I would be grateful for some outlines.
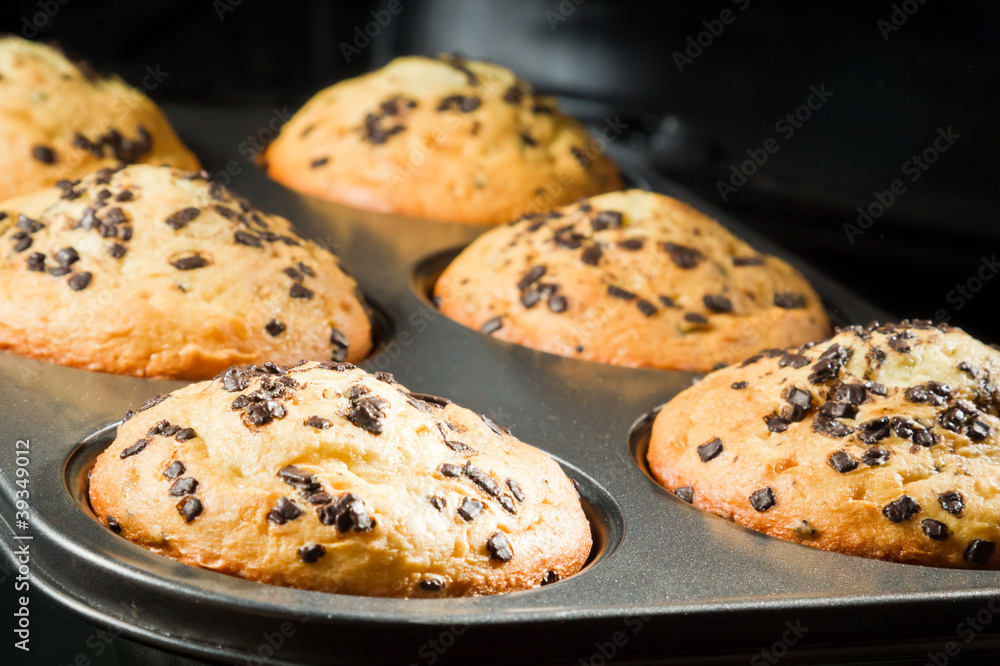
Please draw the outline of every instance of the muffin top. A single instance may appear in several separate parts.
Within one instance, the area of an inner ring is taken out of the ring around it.
[[[162,112],[142,91],[131,87],[117,77],[99,73],[86,62],[71,62],[59,49],[11,36],[0,38],[0,170],[4,175],[0,182],[0,201],[54,185],[58,180],[79,178],[85,174],[122,163],[143,163],[167,165],[185,169],[199,169],[199,161],[180,141]],[[149,74],[150,87],[160,84],[161,76]]]
[[[460,323],[508,341],[562,355],[620,365],[706,372],[719,363],[732,363],[765,348],[800,344],[826,336],[830,326],[819,296],[796,270],[780,259],[760,253],[708,217],[673,198],[638,190],[605,194],[542,214],[532,215],[480,236],[449,265],[435,285],[434,294],[442,313]]]
[[[998,430],[1000,353],[957,329],[922,321],[848,328],[823,343],[750,357],[741,364],[712,373],[668,402],[655,420],[647,459],[654,477],[684,500],[761,532],[811,546],[861,556],[935,566],[1000,568],[1000,557],[993,554],[1000,537],[1000,441]]]
[[[61,181],[57,187],[0,203],[0,349],[61,364],[94,370],[150,377],[204,379],[235,363],[274,361],[288,364],[304,357],[319,360],[361,360],[371,349],[371,326],[357,287],[328,250],[299,237],[287,220],[259,211],[201,173],[182,172],[166,167],[135,165],[118,170],[104,169],[81,180]]]
[[[114,442],[99,456],[90,478],[90,501],[98,517],[115,532],[147,548],[180,561],[256,581],[322,591],[374,596],[445,597],[499,593],[535,587],[577,573],[592,547],[590,528],[573,485],[551,457],[513,437],[505,428],[446,399],[409,391],[386,373],[369,374],[349,364],[324,362],[280,368],[273,364],[232,368],[216,378],[152,399],[120,425]]]
[[[314,96],[285,126],[264,155],[269,176],[301,192],[360,208],[445,221],[487,224],[504,223],[524,214],[622,187],[615,165],[604,153],[605,139],[591,137],[580,123],[559,110],[554,99],[535,94],[530,85],[498,65],[451,56],[398,58],[375,72],[331,86]],[[620,129],[605,132],[612,140]]]

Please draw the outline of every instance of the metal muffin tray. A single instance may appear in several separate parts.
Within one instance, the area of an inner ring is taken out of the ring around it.
[[[183,383],[129,378],[59,367],[0,352],[0,432],[6,453],[0,458],[0,540],[7,557],[31,535],[31,586],[89,622],[120,631],[119,651],[125,663],[426,664],[465,663],[633,663],[671,658],[709,663],[751,660],[820,663],[864,655],[925,655],[956,641],[963,653],[1000,647],[1000,621],[987,624],[966,644],[959,623],[989,608],[1000,587],[1000,572],[949,570],[873,561],[816,550],[755,533],[678,501],[646,476],[643,461],[650,413],[692,382],[690,373],[615,367],[555,356],[499,341],[439,316],[426,296],[428,287],[447,259],[486,228],[365,213],[301,196],[269,180],[245,158],[244,145],[270,122],[269,112],[233,112],[182,107],[169,110],[177,128],[213,172],[232,175],[229,186],[264,209],[289,217],[307,237],[328,242],[352,271],[381,314],[378,352],[362,366],[391,372],[410,389],[448,397],[511,428],[516,436],[553,454],[579,484],[597,543],[590,562],[582,573],[545,588],[490,597],[432,600],[381,599],[320,593],[259,584],[177,563],[118,537],[94,521],[86,500],[86,474],[125,410]],[[887,315],[791,257],[785,256],[814,283],[836,324],[865,323]],[[676,196],[711,214],[761,250],[784,256],[781,250],[742,225],[638,165],[625,162],[621,167],[632,185]],[[15,525],[18,468],[29,469],[29,528]],[[16,462],[15,441],[31,440],[26,462]]]

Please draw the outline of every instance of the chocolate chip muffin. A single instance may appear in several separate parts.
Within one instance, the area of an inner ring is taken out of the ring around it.
[[[668,402],[655,420],[647,459],[654,477],[683,500],[763,533],[815,547],[860,556],[934,566],[1000,568],[1000,556],[994,554],[1000,535],[1000,439],[997,435],[999,399],[1000,353],[956,329],[921,321],[848,328],[823,343],[783,351],[771,350],[714,373]]]
[[[372,347],[370,322],[356,285],[329,251],[298,236],[287,220],[261,212],[202,174],[135,164],[116,171],[107,167],[81,180],[61,181],[58,187],[0,203],[0,348],[55,363],[93,370],[148,377],[204,379],[233,364],[273,359],[284,364],[303,358],[344,361],[364,359]]]
[[[545,585],[578,572],[592,549],[591,530],[572,482],[548,455],[514,438],[507,429],[444,398],[409,391],[386,373],[369,374],[346,363],[320,362],[281,368],[274,365],[233,367],[214,379],[148,400],[136,413],[127,412],[113,443],[99,457],[90,477],[89,499],[99,519],[121,536],[178,561],[260,582],[345,594],[403,597],[447,597],[501,593]]]
[[[819,297],[802,276],[781,259],[759,253],[715,221],[673,198],[638,190],[606,194],[542,214],[531,215],[479,237],[452,262],[435,285],[434,296],[445,315],[466,326],[518,344],[561,355],[626,366],[705,371],[720,363],[731,363],[766,348],[806,343],[827,336],[830,326]]]
[[[198,160],[179,140],[163,113],[143,92],[131,87],[117,77],[98,73],[86,62],[71,62],[59,49],[11,36],[0,36],[0,174],[0,201],[54,185],[59,180],[79,178],[100,168],[125,163],[144,163],[166,165],[184,169],[199,169]],[[159,75],[154,72],[148,75],[150,85],[159,84]]]
[[[554,99],[535,94],[532,87],[501,66],[452,56],[397,58],[380,70],[332,86],[315,95],[287,124],[265,153],[266,169],[272,178],[305,193],[358,208],[445,221],[485,224],[505,223],[524,213],[543,210],[584,197],[622,188],[615,165],[604,153],[605,139],[591,137],[580,123],[560,112]]]

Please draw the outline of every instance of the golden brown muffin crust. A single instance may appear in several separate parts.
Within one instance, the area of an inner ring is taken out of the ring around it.
[[[464,325],[509,341],[556,354],[620,365],[706,372],[719,363],[731,363],[767,347],[788,346],[822,338],[830,328],[819,296],[796,270],[776,257],[761,254],[713,220],[675,199],[637,189],[602,195],[487,232],[470,245],[448,266],[433,290],[443,314]]]
[[[590,528],[572,483],[548,455],[519,441],[492,421],[440,398],[410,392],[386,373],[369,374],[348,364],[311,363],[284,370],[275,366],[233,368],[211,382],[203,382],[154,399],[124,421],[113,444],[100,455],[90,478],[90,500],[100,520],[127,539],[180,561],[256,581],[322,591],[375,596],[444,597],[499,593],[534,587],[572,575],[584,565],[592,545]]]
[[[993,554],[1000,537],[1000,450],[998,436],[1000,353],[956,329],[918,321],[892,325],[850,328],[815,346],[770,352],[711,374],[670,401],[655,419],[648,457],[651,471],[664,486],[695,505],[766,534],[823,549],[867,557],[934,566],[1000,568],[1000,556]]]
[[[497,65],[450,56],[398,58],[375,72],[339,83],[318,93],[288,122],[264,155],[269,176],[301,192],[363,209],[448,221],[484,224],[500,224],[523,215],[623,186],[613,162],[603,153],[604,139],[592,138],[578,121],[560,112],[554,99],[535,94],[531,87],[508,70]]]
[[[149,163],[193,170],[200,168],[197,158],[182,144],[162,112],[143,92],[131,87],[117,77],[98,73],[85,62],[72,62],[56,48],[9,36],[0,38],[0,174],[0,201],[54,185],[60,180],[72,180],[102,168],[124,163]]]
[[[265,358],[288,364],[302,358],[360,361],[372,350],[371,326],[356,285],[330,252],[298,236],[287,220],[261,212],[203,175],[146,165],[133,165],[116,172],[108,168],[80,181],[67,181],[58,186],[0,204],[0,349],[64,365],[136,376],[204,379],[235,363],[262,362]]]

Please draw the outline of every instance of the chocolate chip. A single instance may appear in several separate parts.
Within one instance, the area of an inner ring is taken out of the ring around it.
[[[866,389],[863,384],[854,384],[839,384],[830,392],[829,397],[830,400],[841,402],[846,402],[852,405],[860,405],[866,400]]]
[[[438,496],[433,496],[429,498],[430,505],[436,509],[436,510],[441,511],[446,507],[447,503],[445,498]]]
[[[613,297],[625,300],[632,300],[636,298],[636,294],[613,285],[609,285],[607,289],[608,294]]]
[[[383,427],[382,420],[385,416],[383,409],[388,406],[388,402],[376,396],[361,399],[355,402],[347,417],[354,425],[365,430],[374,435],[380,435],[383,431]]]
[[[361,499],[352,493],[348,492],[338,498],[336,502],[318,509],[317,514],[321,523],[325,525],[335,525],[339,532],[346,532],[350,530],[357,532],[371,531],[376,525],[374,519],[370,516],[364,503]]]
[[[29,254],[26,261],[26,266],[29,271],[44,272],[45,270],[45,262],[46,258],[45,254],[38,252],[34,252]]]
[[[846,473],[852,471],[858,467],[859,463],[854,457],[844,450],[838,450],[829,457],[829,464],[839,473]]]
[[[839,374],[841,367],[840,363],[832,359],[821,359],[814,364],[812,373],[808,377],[809,382],[815,384],[823,383],[833,379]]]
[[[185,523],[190,523],[203,512],[203,504],[199,499],[189,496],[181,500],[176,506],[177,509],[184,519]]]
[[[813,421],[812,429],[821,434],[836,438],[842,438],[853,432],[853,428],[842,423],[834,419],[824,418],[821,414],[817,413],[817,417]]]
[[[502,437],[504,435],[510,435],[511,431],[506,427],[498,425],[488,417],[480,413],[481,420],[497,435]]]
[[[731,388],[737,390],[741,390],[747,388],[749,384],[747,381],[739,381],[731,384]]]
[[[127,202],[133,200],[134,196],[132,192],[127,190],[120,191],[115,197],[115,202]]]
[[[147,410],[154,406],[159,404],[170,397],[168,394],[160,394],[154,396],[143,403],[137,411],[140,412]]]
[[[21,230],[29,234],[34,234],[46,227],[44,224],[23,214],[18,215],[17,227]],[[19,234],[15,234],[14,237],[19,238]]]
[[[333,346],[333,350],[331,360],[337,362],[342,362],[347,358],[349,351],[349,342],[347,338],[342,332],[335,328],[331,330],[330,342]]]
[[[283,269],[284,274],[296,281],[300,282],[305,278],[298,269],[293,267]]]
[[[441,408],[442,408],[452,403],[449,399],[424,393],[410,392],[404,392],[407,396],[414,400]]]
[[[658,311],[657,307],[647,300],[643,299],[639,299],[636,304],[638,308],[642,314],[648,317],[654,316]]]
[[[546,586],[557,582],[561,579],[555,571],[549,570],[544,574],[540,584],[542,586]]]
[[[106,517],[109,530],[116,534],[121,534],[122,530],[121,526],[113,516],[109,515]]]
[[[474,448],[462,442],[454,440],[449,440],[445,439],[444,444],[457,453],[469,455],[475,454],[478,452]]]
[[[922,386],[915,386],[906,389],[904,396],[907,401],[914,403],[920,403],[927,402],[929,396],[927,390]]]
[[[32,157],[38,161],[48,165],[53,165],[56,161],[56,154],[52,148],[39,145],[32,148]]]
[[[644,246],[644,240],[640,238],[632,238],[620,242],[618,245],[620,248],[630,251],[636,251],[641,250]]]
[[[308,544],[297,549],[297,554],[304,563],[311,564],[317,562],[321,557],[325,555],[326,550],[324,546],[320,544]]]
[[[80,258],[76,250],[72,247],[67,247],[55,252],[55,260],[62,266],[69,266],[78,261]]]
[[[951,514],[957,516],[961,517],[964,507],[964,498],[960,492],[956,491],[946,491],[937,496],[942,509]]]
[[[703,302],[706,308],[715,313],[728,313],[732,312],[733,308],[732,302],[726,296],[708,294],[703,297]]]
[[[933,540],[942,541],[947,540],[949,536],[949,531],[946,525],[939,521],[932,519],[923,519],[920,524],[922,529],[926,536]]]
[[[249,379],[245,372],[240,368],[234,366],[226,370],[222,376],[224,390],[228,392],[237,392],[246,389],[249,385]]]
[[[545,275],[547,270],[546,266],[539,265],[531,268],[522,278],[517,285],[519,291],[523,292]]]
[[[591,224],[594,231],[600,231],[611,228],[621,228],[624,216],[620,212],[608,210],[604,210],[597,213],[591,221]]]
[[[515,499],[519,502],[523,502],[525,499],[525,495],[515,480],[511,479],[507,479],[506,482],[507,487],[509,488]]]
[[[119,243],[112,243],[109,248],[109,252],[112,257],[118,259],[122,258],[127,252],[127,248]]]
[[[789,421],[778,415],[773,413],[764,416],[764,418],[767,428],[770,432],[777,433],[785,432],[789,425]]]
[[[200,215],[201,209],[194,207],[188,207],[176,212],[172,215],[165,219],[165,223],[175,231],[180,229],[186,226]]]
[[[197,490],[199,483],[195,478],[185,477],[176,480],[171,486],[169,490],[169,495],[176,497],[181,497],[185,495],[194,494]]]
[[[891,522],[896,523],[910,520],[916,514],[922,510],[922,507],[912,498],[904,494],[883,508],[883,513]]]
[[[511,546],[505,535],[501,532],[496,532],[490,536],[486,543],[486,547],[492,559],[504,562],[511,560],[514,554]]]
[[[566,298],[560,295],[552,295],[547,301],[547,305],[550,311],[557,314],[565,311],[568,307],[568,303]]]
[[[996,548],[996,543],[976,538],[972,541],[963,553],[963,559],[972,563],[983,564],[987,563],[994,552]]]
[[[186,470],[186,466],[180,461],[174,461],[164,470],[163,475],[169,479],[175,479],[181,476]]]
[[[862,456],[862,462],[869,466],[878,466],[886,463],[889,457],[889,451],[880,447],[871,447]]]
[[[420,581],[419,586],[421,590],[429,592],[438,592],[442,590],[445,585],[443,581],[437,578],[429,578]]]
[[[763,265],[765,261],[764,257],[759,256],[739,257],[734,256],[732,259],[733,266],[739,267],[750,266]]]
[[[929,430],[922,429],[918,430],[915,429],[913,433],[913,443],[919,446],[926,447],[933,446],[936,442],[936,436]]]
[[[266,332],[272,336],[277,336],[286,330],[286,325],[276,319],[273,319],[265,325]]]
[[[776,497],[771,487],[765,487],[754,492],[749,499],[751,505],[757,512],[764,512],[773,507],[776,503]]]
[[[812,407],[812,397],[811,392],[792,386],[788,391],[784,399],[791,405],[801,408],[804,414]],[[802,420],[800,418],[789,420]]]
[[[683,269],[691,269],[696,267],[700,261],[704,259],[704,255],[697,249],[669,242],[664,243],[664,244],[664,249],[669,253],[674,264]]]
[[[828,420],[832,419],[843,418],[853,419],[856,415],[858,411],[857,407],[845,402],[827,402],[819,407],[817,413],[817,418]]]
[[[522,100],[525,94],[520,89],[514,86],[510,86],[505,92],[503,96],[504,101],[511,104],[519,104]]]
[[[187,257],[183,257],[170,262],[173,266],[179,270],[192,270],[206,266],[208,263],[205,258],[198,253],[192,255]]]
[[[570,149],[571,154],[584,169],[588,169],[591,165],[591,160],[582,149],[576,146],[571,146]]]
[[[262,248],[263,246],[261,238],[252,233],[241,229],[234,232],[234,236],[237,243],[253,247]]]
[[[888,346],[893,350],[900,353],[908,353],[911,349],[909,343],[900,335],[894,335],[888,339]]]
[[[496,316],[484,322],[480,328],[480,331],[486,334],[492,334],[503,327],[502,316]]]
[[[328,429],[332,425],[329,420],[318,416],[311,416],[304,421],[304,425],[319,429]]]
[[[196,431],[192,428],[183,428],[176,431],[175,440],[179,442],[183,442],[188,441],[197,437]]]
[[[458,515],[468,522],[470,522],[477,517],[483,512],[484,505],[480,501],[471,498],[465,497],[457,511]]]
[[[321,157],[314,160],[310,162],[310,167],[314,169],[326,165],[329,161],[329,157]]]
[[[659,300],[662,305],[667,308],[675,308],[677,307],[673,299],[667,296],[659,295]]]
[[[24,235],[16,239],[16,242],[13,248],[15,252],[21,252],[31,247],[33,243],[33,237],[26,235]]]
[[[308,494],[321,491],[321,487],[315,475],[293,465],[287,465],[279,470],[277,475],[286,483]]]
[[[791,293],[781,293],[775,292],[773,302],[775,306],[785,309],[800,309],[805,307],[806,303],[806,297],[803,295]]]
[[[966,428],[966,435],[974,442],[982,442],[990,436],[991,432],[990,426],[984,421],[980,420],[975,420]]]
[[[685,502],[689,503],[693,503],[693,498],[694,492],[692,486],[683,486],[675,489],[674,492],[675,496]]]
[[[872,444],[889,436],[891,432],[890,421],[889,417],[883,417],[871,420],[861,424],[858,428],[858,438],[863,442],[867,444]]]
[[[786,352],[781,357],[778,363],[779,367],[792,367],[797,369],[804,367],[812,361],[803,354],[798,354],[790,352]]]
[[[604,253],[598,245],[591,245],[584,250],[581,256],[581,261],[585,264],[593,266],[597,266]]]
[[[460,477],[463,471],[461,466],[449,463],[445,463],[440,466],[440,471],[443,476],[454,478]]]
[[[723,444],[720,439],[717,437],[697,447],[697,452],[702,462],[708,462],[717,457],[723,451]]]
[[[289,292],[290,297],[293,298],[310,299],[315,295],[313,291],[305,287],[299,283],[294,283]]]
[[[68,284],[71,289],[75,291],[79,291],[85,289],[91,283],[92,275],[90,272],[82,272],[72,275],[68,280]]]
[[[697,313],[685,313],[683,317],[684,320],[690,323],[704,325],[709,323],[708,319],[702,315]]]
[[[287,498],[281,497],[277,502],[274,508],[267,514],[267,520],[278,525],[283,525],[290,521],[295,520],[304,514],[303,510],[299,508],[296,504]]]
[[[138,439],[137,441],[123,450],[120,455],[120,458],[124,459],[135,455],[141,452],[151,441],[147,439]]]

